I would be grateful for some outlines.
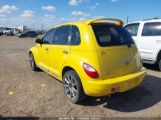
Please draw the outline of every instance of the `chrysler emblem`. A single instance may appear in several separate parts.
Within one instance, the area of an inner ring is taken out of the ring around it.
[[[129,65],[130,61],[131,60],[126,60],[123,62],[125,65]]]

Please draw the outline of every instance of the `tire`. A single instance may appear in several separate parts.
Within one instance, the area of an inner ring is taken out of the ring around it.
[[[68,71],[64,73],[66,74],[63,75],[63,79],[64,91],[66,98],[71,102],[77,104],[75,103],[79,103],[83,101],[84,99],[85,101],[86,96],[83,89],[81,82],[81,81],[78,75],[75,71],[71,70]]]
[[[161,71],[161,57],[158,62],[159,71]]]
[[[38,71],[39,69],[36,64],[34,58],[34,57],[32,53],[29,53],[29,59],[31,67],[33,71]]]

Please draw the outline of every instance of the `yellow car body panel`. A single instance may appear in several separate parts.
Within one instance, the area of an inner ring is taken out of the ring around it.
[[[87,93],[85,94],[88,94],[92,96],[103,96],[108,94],[112,94],[116,92],[124,92],[134,88],[138,86],[143,80],[146,74],[146,70],[141,70],[143,71],[139,71],[136,73],[131,74],[120,77],[104,80],[102,81],[103,80],[94,81],[90,80],[86,81],[87,90],[86,91]],[[111,91],[112,88],[117,88],[119,89],[114,92]]]
[[[56,26],[53,28],[56,28],[60,26],[71,25],[77,26],[78,30],[79,28],[81,43],[78,45],[73,46],[71,45],[49,45],[37,44],[32,48],[30,50],[31,53],[33,53],[37,66],[46,72],[55,77],[62,82],[63,72],[64,68],[69,67],[73,69],[79,76],[85,93],[90,96],[101,96],[110,94],[115,93],[110,90],[113,88],[120,88],[114,92],[123,92],[133,88],[137,86],[141,83],[144,78],[146,74],[146,69],[143,68],[138,51],[135,44],[134,44],[129,48],[125,45],[120,46],[102,47],[98,44],[95,35],[91,26],[92,23],[98,20],[89,20],[91,21],[69,23]],[[88,76],[83,68],[83,63],[87,63],[96,69],[95,70],[99,73],[99,77],[95,79]],[[125,65],[126,60],[129,62],[128,65]],[[64,54],[65,51],[68,54]],[[120,24],[121,26],[121,21]]]

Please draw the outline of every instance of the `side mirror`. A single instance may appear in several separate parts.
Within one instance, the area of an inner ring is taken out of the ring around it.
[[[36,39],[35,43],[42,44],[42,40],[38,38],[39,39]]]

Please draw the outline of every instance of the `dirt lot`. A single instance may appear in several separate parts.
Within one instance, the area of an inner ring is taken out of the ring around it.
[[[121,94],[116,94],[111,97],[92,98],[88,98],[85,102],[80,105],[75,105],[68,102],[64,97],[63,88],[62,83],[56,80],[49,75],[43,72],[33,72],[30,68],[28,60],[28,48],[34,45],[34,39],[19,39],[16,37],[9,37],[1,36],[0,39],[0,116],[31,116],[38,117],[43,116],[54,117],[58,116],[69,117],[102,117],[100,116],[109,117],[161,117],[161,73],[157,72],[155,67],[149,67],[147,64],[148,70],[148,75],[142,84],[138,87],[128,92]]]

